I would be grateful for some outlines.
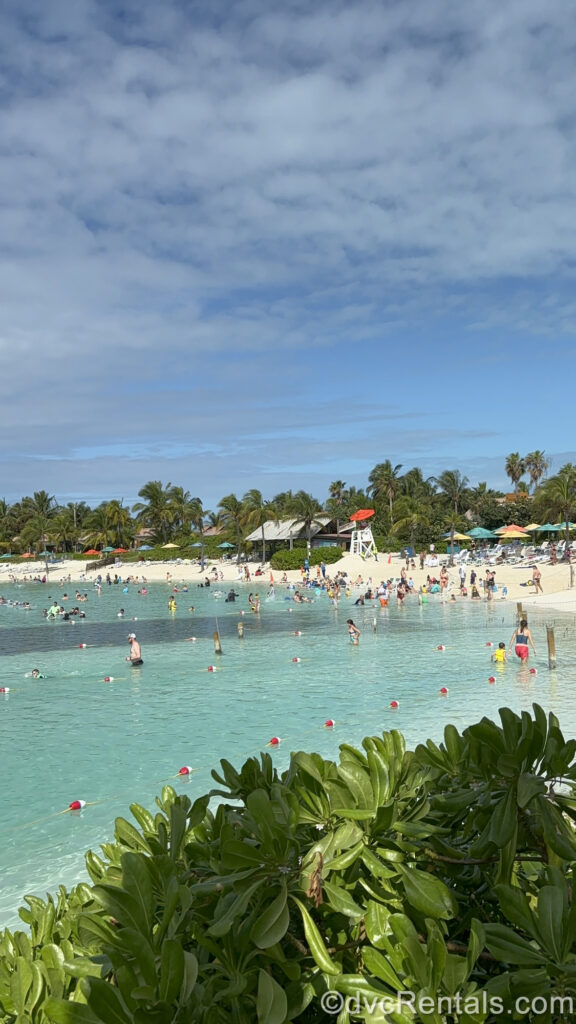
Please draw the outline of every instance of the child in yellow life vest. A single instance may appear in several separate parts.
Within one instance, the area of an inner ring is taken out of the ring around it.
[[[494,652],[491,657],[491,661],[495,663],[507,663],[506,646],[504,642],[500,642],[497,649]]]

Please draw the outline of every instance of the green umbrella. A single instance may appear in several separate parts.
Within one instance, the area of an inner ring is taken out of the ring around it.
[[[220,549],[230,549],[235,547],[235,545],[229,542],[224,542],[218,545],[219,550]]]
[[[102,552],[110,553],[114,551],[115,549],[111,546],[107,546],[102,549]]]
[[[202,543],[200,542],[195,542],[190,545],[191,548],[200,548],[202,547]]]
[[[38,557],[46,558],[46,557],[50,556],[54,553],[53,552],[45,550],[44,550],[40,552]]]
[[[535,532],[558,532],[560,529],[565,528],[565,524],[560,525],[556,525],[549,523],[539,526]]]
[[[492,532],[484,528],[477,526],[467,533],[467,537],[474,539],[495,539],[496,535]]]
[[[566,530],[567,527],[569,530],[576,529],[576,523],[568,522],[565,521],[553,527],[553,529],[558,530]]]
[[[8,559],[14,557],[11,553],[6,553],[1,556],[0,557],[4,559]]]

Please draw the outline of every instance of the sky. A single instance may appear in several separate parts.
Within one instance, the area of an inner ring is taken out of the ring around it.
[[[257,487],[267,499],[282,490],[304,488],[323,501],[333,479],[363,488],[374,465],[385,460],[432,475],[449,468],[506,490],[505,456],[543,448],[555,471],[576,456],[571,390],[576,370],[575,21],[563,0],[407,0],[284,0],[73,0],[5,0],[0,17],[0,495],[11,501],[43,488],[62,501],[134,500],[148,479],[181,485],[214,510],[221,496]]]

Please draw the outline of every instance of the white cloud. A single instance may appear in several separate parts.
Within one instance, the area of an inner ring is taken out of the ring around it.
[[[5,431],[25,418],[27,433],[0,447],[8,456],[19,449],[74,459],[74,453],[100,443],[175,444],[193,434],[230,450],[252,428],[250,391],[266,391],[270,415],[282,421],[282,393],[290,388],[294,414],[304,418],[327,390],[340,409],[353,400],[375,402],[384,387],[422,368],[422,378],[392,405],[420,410],[434,366],[444,362],[457,381],[452,340],[460,332],[481,362],[492,357],[500,335],[573,335],[576,327],[572,290],[576,222],[573,109],[575,26],[561,0],[549,0],[545,18],[537,0],[497,0],[328,3],[197,5],[76,1],[10,0],[0,26],[2,110],[0,114],[0,324],[1,424]],[[36,467],[16,479],[11,463],[5,491],[31,490]],[[277,445],[265,454],[289,467],[300,461]],[[262,461],[243,443],[243,473]],[[60,488],[69,489],[69,463],[54,471]],[[366,444],[361,424],[350,423],[351,442]],[[407,438],[389,428],[385,443],[402,447]],[[455,426],[442,421],[435,437],[448,458],[443,432]],[[214,487],[211,467],[201,463],[202,486]],[[169,388],[177,378],[182,392],[176,402]],[[141,467],[129,466],[132,489]]]

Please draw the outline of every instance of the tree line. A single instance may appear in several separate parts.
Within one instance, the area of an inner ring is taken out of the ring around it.
[[[202,499],[181,486],[149,480],[138,492],[138,500],[131,508],[116,498],[91,508],[85,501],[62,503],[43,489],[12,504],[0,499],[0,552],[9,553],[39,552],[41,548],[69,552],[116,547],[130,548],[137,542],[154,547],[171,543],[184,547],[197,540],[204,547],[208,527],[220,527],[218,539],[234,545],[239,552],[251,531],[260,530],[265,561],[264,524],[269,520],[295,519],[295,530],[309,539],[327,515],[336,522],[336,531],[360,508],[374,508],[373,529],[382,548],[407,544],[422,546],[437,541],[444,535],[468,531],[474,524],[490,529],[512,522],[522,526],[534,521],[561,520],[569,523],[576,514],[576,467],[569,462],[553,476],[545,478],[550,463],[543,452],[537,451],[524,456],[512,452],[506,459],[506,471],[514,488],[508,496],[481,481],[474,486],[458,469],[446,470],[434,477],[426,477],[417,466],[403,472],[403,466],[386,460],[373,466],[364,489],[351,486],[341,479],[331,482],[324,502],[304,490],[287,490],[267,498],[255,487],[240,497],[232,493],[221,498],[215,510],[205,509]]]

